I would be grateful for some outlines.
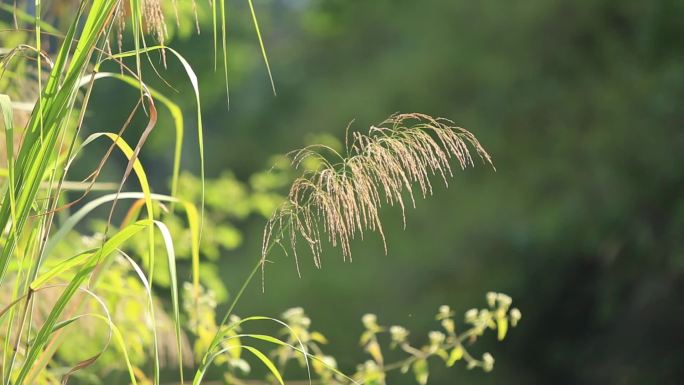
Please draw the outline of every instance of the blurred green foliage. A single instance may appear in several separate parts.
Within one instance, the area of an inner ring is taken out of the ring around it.
[[[244,318],[232,315],[226,325],[218,326],[216,320],[216,301],[213,291],[202,289],[199,304],[195,304],[191,299],[193,289],[192,284],[186,283],[184,309],[189,317],[188,328],[196,335],[194,350],[198,360],[210,345],[213,337],[219,329],[226,337],[221,346],[224,352],[214,360],[227,384],[241,384],[243,376],[251,374],[252,368],[244,354],[255,340],[268,343],[270,362],[277,370],[279,376],[294,369],[306,376],[310,382],[331,385],[363,384],[372,385],[386,385],[386,374],[395,371],[403,373],[412,372],[417,383],[423,385],[428,383],[430,372],[428,362],[439,362],[449,368],[459,361],[464,361],[468,369],[480,368],[487,373],[493,371],[495,359],[486,351],[480,360],[471,354],[472,345],[489,329],[497,330],[498,340],[504,340],[509,325],[514,328],[522,317],[518,308],[511,308],[512,299],[504,294],[491,292],[487,293],[487,308],[468,310],[465,314],[465,328],[456,329],[455,314],[447,304],[441,306],[436,317],[443,331],[429,331],[426,345],[413,347],[408,329],[395,325],[389,328],[379,325],[376,314],[367,313],[361,319],[364,328],[359,344],[370,357],[356,367],[356,372],[350,376],[338,370],[336,358],[323,352],[329,340],[321,333],[311,329],[312,321],[301,307],[290,308],[281,314],[281,320],[260,316]],[[257,321],[267,321],[280,327],[275,335],[255,333],[249,330]],[[394,354],[389,363],[383,350],[401,350],[401,355]],[[381,347],[387,334],[391,335],[389,349]],[[265,382],[254,382],[266,384],[276,382],[276,378],[269,376]],[[288,383],[300,383],[295,379],[288,379]]]
[[[254,173],[248,183],[241,182],[230,172],[224,172],[220,177],[205,181],[205,212],[202,229],[202,241],[200,245],[200,251],[204,261],[200,265],[200,281],[214,292],[218,301],[224,302],[229,298],[224,282],[217,274],[217,264],[226,262],[221,260],[221,253],[238,249],[243,244],[243,233],[237,226],[245,221],[248,216],[255,215],[265,219],[284,199],[279,192],[290,179],[291,168],[270,172]],[[176,257],[181,261],[180,266],[189,269],[191,256],[191,232],[183,212],[169,211],[163,220],[174,236]],[[183,173],[179,179],[179,198],[189,202],[200,202],[201,186],[199,178],[189,173]],[[147,248],[145,235],[133,237],[132,245],[136,255],[145,255]],[[167,274],[157,275],[157,284],[167,288],[170,284],[170,278]],[[158,271],[168,272],[167,260],[157,259]],[[159,240],[158,248],[163,251],[163,242]]]
[[[342,368],[356,362],[353,326],[361,313],[375,311],[385,319],[408,321],[414,330],[429,330],[427,323],[412,314],[425,314],[441,303],[474,304],[481,292],[494,288],[516,297],[527,319],[507,345],[489,349],[497,356],[497,369],[486,377],[459,373],[467,383],[676,384],[682,376],[684,338],[678,325],[684,311],[677,294],[684,285],[683,133],[684,55],[681,34],[684,4],[675,0],[645,2],[605,0],[504,2],[277,0],[256,2],[279,96],[273,98],[243,4],[232,4],[229,11],[231,110],[226,113],[220,72],[214,72],[210,41],[201,37],[174,41],[175,46],[193,57],[206,103],[208,170],[215,176],[230,168],[241,181],[263,167],[267,156],[300,147],[309,133],[331,133],[340,139],[349,120],[363,128],[396,111],[418,111],[448,117],[475,133],[495,159],[497,173],[479,170],[460,175],[449,191],[437,191],[438,199],[418,203],[420,209],[409,213],[407,231],[401,232],[399,213],[388,209],[388,233],[389,255],[384,257],[378,239],[354,245],[354,264],[343,264],[336,255],[326,255],[321,272],[307,267],[299,280],[291,263],[274,258],[264,294],[254,287],[239,312],[265,311],[276,315],[283,303],[302,305],[320,325],[339,325],[323,331],[334,346]],[[256,257],[262,220],[252,219],[241,227],[247,235],[241,248],[225,254],[219,275],[235,286]],[[433,384],[452,384],[455,374],[437,369],[430,377]],[[391,378],[393,384],[411,383],[411,379]],[[160,147],[168,139],[153,138]]]
[[[355,118],[355,126],[366,127],[397,111],[418,111],[449,118],[472,131],[494,157],[497,173],[477,169],[458,176],[449,190],[437,189],[438,199],[418,202],[419,210],[408,212],[407,229],[402,233],[400,213],[387,209],[389,255],[384,257],[380,240],[372,238],[354,245],[354,264],[344,264],[334,250],[325,255],[321,271],[305,266],[300,280],[290,259],[273,256],[263,295],[255,284],[237,310],[239,314],[279,314],[284,305],[303,305],[325,335],[340,368],[350,368],[369,356],[359,352],[357,336],[365,331],[358,323],[359,316],[369,311],[423,333],[432,327],[425,315],[441,303],[459,304],[458,313],[479,302],[481,293],[492,289],[513,295],[526,317],[506,345],[493,345],[494,337],[479,342],[497,358],[495,371],[485,376],[430,366],[430,383],[511,384],[678,384],[684,375],[680,361],[684,354],[684,337],[680,325],[684,310],[678,293],[684,286],[684,135],[680,127],[684,119],[684,47],[681,43],[684,3],[674,0],[644,2],[608,0],[494,2],[438,1],[255,0],[279,95],[273,98],[245,4],[228,2],[231,109],[227,112],[222,71],[215,71],[211,38],[191,35],[192,23],[182,23],[172,44],[187,56],[198,73],[205,109],[208,173],[216,178],[207,189],[207,225],[203,256],[217,265],[216,271],[203,271],[204,286],[214,288],[219,299],[229,297],[222,284],[235,289],[258,257],[263,216],[276,201],[283,182],[261,171],[273,165],[270,156],[306,145],[308,135],[330,134],[343,139],[345,126]],[[171,135],[153,134],[141,158],[154,171],[154,182],[163,189],[171,169]],[[136,91],[113,84],[95,87],[93,111],[99,125],[118,127],[128,106],[113,109],[109,95],[134,95]],[[179,90],[175,97],[189,113],[194,104],[184,73],[171,62],[164,77]],[[192,176],[184,176],[181,195],[197,198]],[[390,375],[388,382],[397,385],[414,383],[414,378]],[[420,378],[425,371],[421,364],[411,370]],[[160,116],[159,126],[171,124],[168,116]],[[179,258],[189,252],[180,245]],[[198,164],[186,157],[190,169]]]

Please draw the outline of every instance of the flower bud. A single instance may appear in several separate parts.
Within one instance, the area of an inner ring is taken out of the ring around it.
[[[362,322],[365,328],[368,329],[373,329],[377,327],[377,317],[375,314],[367,313],[362,318]]]
[[[486,295],[486,299],[489,306],[490,307],[496,307],[497,293],[493,292],[488,292]]]
[[[337,369],[337,362],[334,357],[327,355],[323,355],[325,356],[319,357],[327,367],[335,369],[336,367]]]
[[[482,361],[483,369],[484,371],[489,372],[494,369],[493,368],[494,364],[495,361],[493,357],[490,353],[484,353],[482,357]]]
[[[474,308],[473,308],[465,312],[465,321],[470,323],[474,322],[477,318],[478,314],[478,310]]]
[[[436,346],[437,346],[444,342],[446,338],[445,334],[441,332],[437,331],[430,331],[428,335],[431,345]]]
[[[444,319],[441,324],[444,329],[448,332],[450,333],[454,333],[455,331],[455,324],[453,320],[451,319]]]
[[[287,309],[286,311],[282,313],[282,317],[287,320],[291,321],[297,318],[304,316],[304,309],[301,307],[295,307],[293,308]]]
[[[510,321],[512,326],[516,326],[519,321],[521,318],[521,313],[519,309],[517,308],[512,308],[510,311],[509,316],[510,314]]]
[[[391,337],[393,342],[397,343],[401,343],[405,342],[406,338],[408,337],[409,333],[406,329],[400,326],[390,326],[390,331]]]
[[[437,320],[442,320],[444,319],[453,317],[454,313],[452,312],[450,307],[447,305],[443,305],[439,307],[438,313],[436,317]]]
[[[499,306],[506,309],[512,304],[512,298],[506,294],[500,293],[497,295],[498,303],[499,301]]]
[[[229,316],[229,320],[228,324],[231,325],[239,323],[241,320],[242,319],[238,316],[234,314],[232,314]]]

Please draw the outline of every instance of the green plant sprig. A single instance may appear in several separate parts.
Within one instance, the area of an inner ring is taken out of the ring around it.
[[[409,342],[410,332],[401,326],[386,327],[379,325],[375,314],[367,314],[362,317],[362,323],[365,329],[360,338],[360,345],[370,355],[370,359],[358,365],[354,376],[346,376],[337,368],[337,360],[324,352],[323,346],[329,342],[322,333],[311,329],[312,322],[301,307],[291,308],[282,313],[282,321],[267,317],[250,317],[243,319],[231,314],[230,322],[222,328],[220,341],[221,351],[225,351],[225,356],[214,358],[216,364],[221,365],[226,369],[225,379],[231,384],[272,384],[272,377],[264,380],[243,378],[251,372],[250,366],[241,353],[244,339],[256,339],[271,343],[274,349],[266,354],[274,361],[268,364],[277,366],[278,382],[289,384],[309,383],[314,384],[341,385],[354,384],[385,385],[387,373],[398,370],[406,374],[410,369],[419,385],[428,384],[429,374],[428,359],[440,358],[448,368],[460,361],[464,362],[467,369],[480,368],[487,373],[493,370],[495,361],[491,353],[485,353],[478,359],[471,353],[470,348],[487,330],[496,330],[499,342],[504,339],[510,326],[515,327],[521,319],[521,312],[512,306],[512,299],[505,294],[491,292],[486,295],[488,307],[478,309],[471,309],[465,312],[464,323],[468,326],[461,332],[456,331],[454,313],[449,306],[442,305],[436,316],[443,330],[428,332],[427,343],[418,348]],[[193,315],[193,321],[211,325],[210,329],[217,328],[214,320],[216,303],[210,291],[202,291],[202,302],[205,306],[202,313]],[[243,330],[247,322],[260,320],[275,322],[284,326],[275,337],[248,333]],[[408,357],[386,364],[379,336],[389,334],[390,340],[389,350],[400,348]],[[284,380],[284,372],[291,361],[309,372],[309,380]],[[199,344],[200,349],[206,349],[205,344]],[[311,378],[311,374],[315,374],[317,378]]]

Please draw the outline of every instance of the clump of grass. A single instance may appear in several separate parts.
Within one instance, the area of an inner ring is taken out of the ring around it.
[[[307,171],[293,182],[286,200],[274,213],[265,226],[262,249],[262,273],[268,252],[276,244],[292,251],[299,274],[299,263],[297,253],[297,238],[303,239],[310,250],[316,267],[321,268],[322,233],[326,234],[333,247],[341,247],[344,260],[351,259],[350,243],[358,234],[362,239],[366,231],[379,232],[387,253],[387,248],[379,211],[384,202],[391,206],[398,204],[401,208],[405,227],[405,197],[409,198],[414,208],[417,193],[424,198],[433,193],[431,177],[439,176],[447,187],[449,178],[453,177],[452,160],[462,169],[473,165],[472,149],[484,163],[492,165],[491,158],[472,133],[455,125],[451,120],[414,113],[409,114],[395,114],[377,126],[371,126],[367,134],[357,132],[347,133],[346,152],[344,156],[330,147],[318,145],[306,147],[291,154],[293,166],[299,167],[306,158],[314,158],[320,160],[321,166],[313,171]],[[330,161],[327,152],[331,152],[337,161]]]

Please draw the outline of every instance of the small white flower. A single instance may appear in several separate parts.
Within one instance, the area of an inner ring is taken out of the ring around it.
[[[444,341],[446,337],[444,333],[437,331],[430,331],[428,335],[431,344],[434,345],[438,345],[444,342]]]
[[[400,343],[404,342],[409,334],[409,332],[404,328],[400,326],[390,326],[390,331],[391,337],[393,342]]]
[[[486,295],[486,299],[489,306],[491,307],[495,307],[497,298],[497,293],[493,292],[488,292]]]
[[[506,294],[500,293],[497,295],[497,299],[499,303],[499,306],[506,309],[512,304],[512,298]]]
[[[368,329],[372,329],[377,327],[377,317],[375,314],[367,313],[362,318],[362,322],[364,326]]]
[[[478,310],[474,308],[473,308],[465,312],[465,321],[471,323],[475,321],[477,319],[478,315]]]
[[[436,318],[437,320],[441,320],[453,317],[454,313],[448,305],[441,305],[439,309]]]
[[[238,369],[245,374],[249,373],[251,370],[249,363],[242,359],[233,359],[229,360],[229,365],[233,367]]]
[[[334,357],[326,355],[325,355],[321,357],[320,357],[323,362],[327,367],[332,368],[337,368],[337,363]]]
[[[241,321],[241,318],[238,316],[234,314],[231,314],[229,318],[229,324],[232,324],[237,323]]]
[[[494,369],[493,368],[495,360],[494,360],[493,356],[489,353],[484,353],[482,357],[483,364],[483,370],[487,372],[489,372]]]
[[[516,326],[522,316],[520,310],[517,308],[512,308],[510,311],[510,321],[512,326]]]
[[[304,316],[304,309],[301,307],[296,307],[288,309],[286,311],[282,313],[282,317],[287,320],[291,320]]]
[[[371,360],[367,360],[364,364],[365,370],[368,372],[375,372],[378,370],[378,366],[375,362]]]
[[[83,235],[81,236],[81,240],[85,246],[90,248],[95,247],[101,245],[104,240],[104,234],[100,233],[101,232],[96,232],[91,236]]]

